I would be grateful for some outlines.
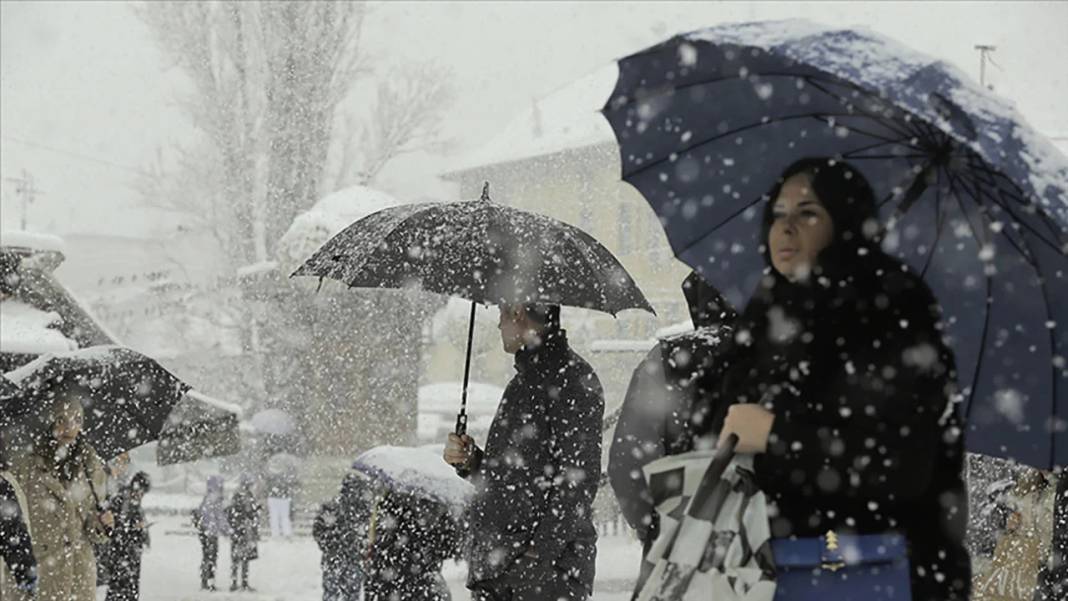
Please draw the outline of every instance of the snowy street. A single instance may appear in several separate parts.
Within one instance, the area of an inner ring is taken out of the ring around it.
[[[268,538],[260,543],[260,558],[251,564],[250,581],[256,592],[228,592],[228,577],[230,566],[228,540],[220,541],[218,572],[221,590],[214,592],[199,591],[197,576],[200,560],[200,547],[185,518],[170,516],[157,520],[153,528],[153,545],[143,557],[142,599],[157,601],[317,601],[322,598],[320,575],[320,553],[311,537],[298,536],[289,541],[275,541]],[[614,536],[601,539],[598,546],[597,579],[594,601],[623,601],[630,598],[630,586],[640,560],[640,545],[630,537]],[[444,572],[455,601],[466,601],[470,598],[464,585],[466,565],[447,562]],[[99,588],[97,597],[102,600],[104,588]]]

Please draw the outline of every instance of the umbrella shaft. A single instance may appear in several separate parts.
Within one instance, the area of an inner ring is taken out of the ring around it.
[[[462,392],[461,407],[457,419],[457,423],[456,434],[461,435],[466,434],[466,425],[467,421],[466,406],[470,372],[474,326],[477,303],[472,300],[469,321],[469,325],[464,374]]]

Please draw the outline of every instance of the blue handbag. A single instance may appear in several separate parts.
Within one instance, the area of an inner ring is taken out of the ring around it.
[[[906,542],[903,536],[896,534],[862,535],[838,535],[831,531],[819,538],[772,539],[771,547],[777,569],[775,601],[911,601],[910,569]]]

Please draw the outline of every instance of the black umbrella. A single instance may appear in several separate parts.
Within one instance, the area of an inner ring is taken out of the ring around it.
[[[69,352],[43,355],[29,364],[5,374],[3,378],[18,388],[17,394],[5,400],[4,406],[19,404],[18,415],[7,415],[7,421],[17,420],[42,409],[50,396],[62,385],[66,385],[71,381],[86,390],[84,435],[97,454],[106,460],[158,438],[171,410],[189,387],[151,358],[126,348],[115,346],[97,346]]]
[[[610,252],[586,232],[548,217],[497,204],[489,199],[487,183],[480,200],[449,203],[423,203],[385,209],[357,221],[332,238],[291,275],[337,279],[351,287],[369,288],[418,289],[472,300],[463,390],[456,433],[466,432],[466,401],[476,304],[522,304],[533,303],[567,305],[607,312],[613,315],[628,308],[654,311],[626,270]]]

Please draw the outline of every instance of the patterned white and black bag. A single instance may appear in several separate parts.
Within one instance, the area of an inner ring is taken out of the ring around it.
[[[659,535],[645,558],[644,574],[648,575],[639,585],[638,601],[678,601],[714,599],[718,601],[772,601],[776,590],[774,562],[772,558],[766,499],[755,483],[752,471],[752,456],[735,455],[731,446],[718,452],[710,450],[665,457],[647,465],[644,470],[660,519]]]

